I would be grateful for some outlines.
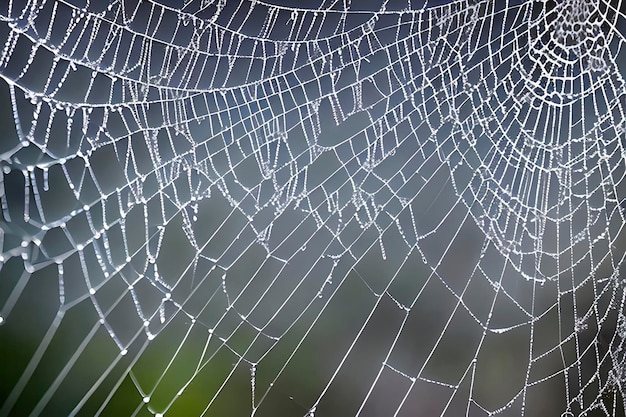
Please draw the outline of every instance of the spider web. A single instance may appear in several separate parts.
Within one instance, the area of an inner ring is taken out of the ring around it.
[[[312,415],[476,416],[499,415],[622,416],[626,376],[623,266],[624,228],[626,21],[623,2],[579,0],[549,1],[326,1],[309,2],[124,0],[111,2],[12,0],[0,7],[2,101],[0,259],[0,346],[3,373],[0,415]]]

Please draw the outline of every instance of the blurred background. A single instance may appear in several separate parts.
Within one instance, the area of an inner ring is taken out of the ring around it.
[[[0,33],[5,42],[0,93],[1,236],[0,303],[0,415],[209,416],[526,416],[623,415],[620,381],[622,288],[620,278],[623,216],[593,191],[605,184],[620,195],[624,161],[596,163],[610,172],[589,170],[585,201],[569,208],[561,233],[547,228],[536,239],[559,253],[553,265],[526,242],[534,188],[552,194],[544,200],[557,207],[554,166],[547,162],[546,177],[516,172],[536,166],[514,158],[528,150],[519,141],[524,124],[542,123],[542,110],[520,104],[515,74],[522,65],[508,47],[527,48],[526,19],[556,6],[525,6],[518,1],[494,5],[470,2],[408,4],[425,15],[399,14],[406,4],[383,2],[354,5],[316,1],[308,5],[274,2],[280,10],[258,2],[160,2],[10,4],[2,6]],[[615,86],[622,79],[624,18],[619,5],[601,4],[616,25],[602,27],[614,34],[606,52],[615,59],[608,78],[593,81]],[[520,207],[496,199],[506,184],[525,174],[536,185],[519,186]],[[607,150],[621,143],[623,132],[617,122],[598,139]],[[623,109],[624,89],[600,91],[609,109]],[[477,48],[467,59],[467,76],[454,58],[454,45]],[[536,140],[565,144],[574,130],[550,134]],[[591,105],[567,113],[595,121]],[[585,216],[599,203],[597,223]],[[474,113],[490,118],[484,131]],[[572,243],[580,228],[586,232],[579,245]],[[478,86],[468,93],[462,83]],[[577,159],[571,147],[566,158]]]

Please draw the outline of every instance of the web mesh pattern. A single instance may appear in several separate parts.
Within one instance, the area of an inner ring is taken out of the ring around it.
[[[0,415],[128,415],[485,416],[496,415],[615,416],[624,414],[626,317],[623,277],[626,109],[626,4],[622,1],[326,1],[309,2],[124,0],[107,2],[68,0],[10,1],[0,7],[2,101],[0,257],[0,354],[7,370],[0,400]]]

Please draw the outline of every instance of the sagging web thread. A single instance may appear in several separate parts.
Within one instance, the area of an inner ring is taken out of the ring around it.
[[[624,52],[625,15],[622,1],[527,1],[379,2],[375,5],[325,0],[307,7],[256,1],[10,1],[1,10],[3,44],[0,65],[9,117],[2,141],[2,253],[0,321],[5,342],[34,338],[8,384],[0,413],[105,415],[114,412],[135,415],[217,415],[224,412],[260,415],[536,415],[620,415],[623,411],[624,358],[623,199],[625,117]]]

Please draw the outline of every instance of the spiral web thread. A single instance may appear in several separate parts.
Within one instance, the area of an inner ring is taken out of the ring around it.
[[[626,373],[623,277],[626,72],[624,3],[586,0],[546,1],[359,2],[323,0],[305,7],[259,1],[11,1],[0,7],[0,72],[5,110],[1,145],[0,312],[1,359],[7,366],[0,415],[447,415],[513,415],[622,416]]]

